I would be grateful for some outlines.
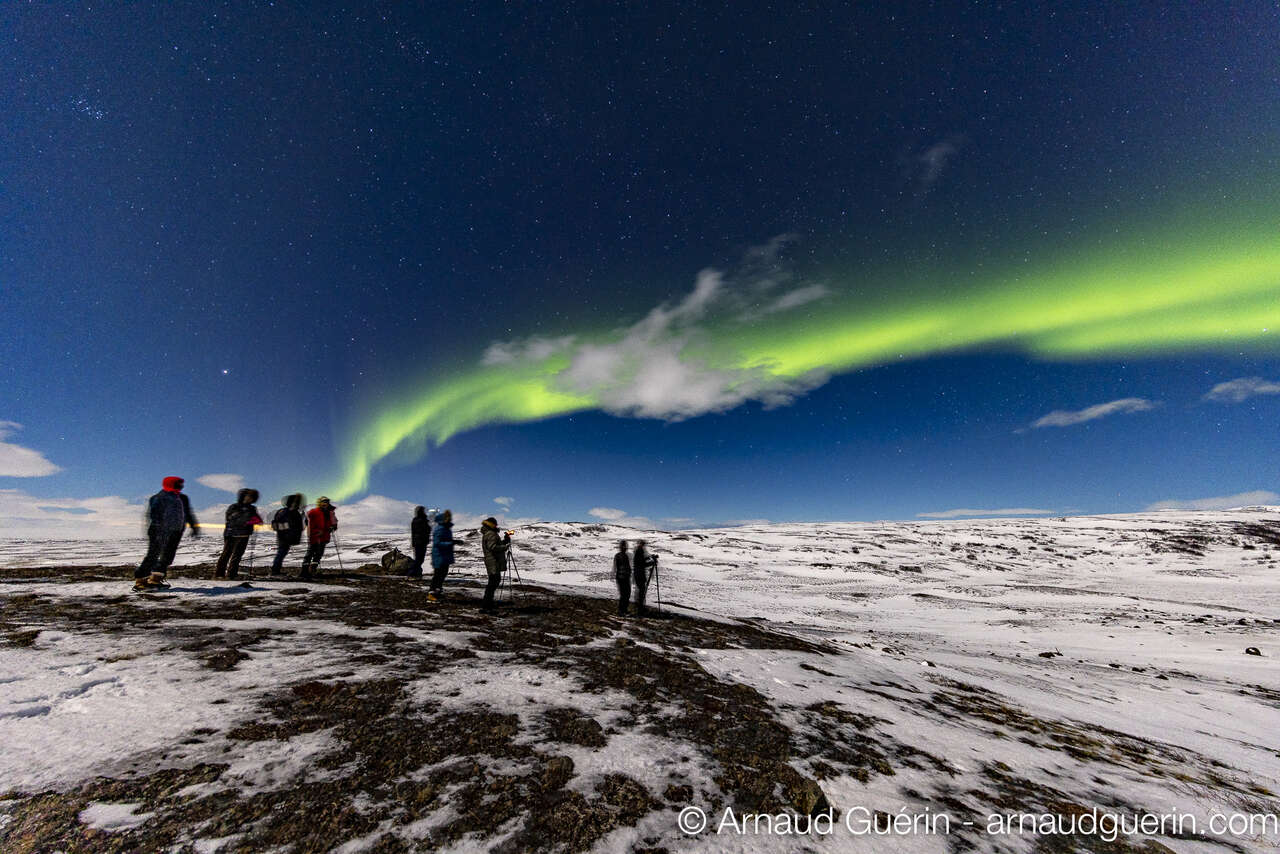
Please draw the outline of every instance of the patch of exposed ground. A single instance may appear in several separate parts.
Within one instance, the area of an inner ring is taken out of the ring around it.
[[[69,587],[55,594],[12,591],[0,601],[0,629],[7,644],[37,652],[42,630],[101,637],[103,660],[127,636],[160,639],[162,652],[187,656],[216,679],[258,656],[287,654],[290,644],[320,645],[351,669],[322,680],[301,672],[287,684],[256,687],[256,715],[194,731],[171,751],[159,744],[135,773],[85,780],[69,790],[0,794],[0,848],[7,852],[97,852],[218,850],[300,852],[327,851],[347,843],[375,852],[427,851],[466,840],[499,852],[585,851],[618,832],[632,850],[658,852],[680,846],[674,812],[691,803],[715,810],[813,815],[833,808],[823,784],[895,780],[906,772],[936,781],[927,792],[902,786],[902,795],[965,815],[1014,807],[1083,811],[1100,803],[1098,793],[1058,790],[1022,777],[995,759],[982,768],[979,785],[961,781],[946,758],[890,735],[891,722],[831,699],[781,709],[757,689],[710,673],[697,661],[698,650],[774,650],[805,655],[804,671],[832,678],[831,661],[852,655],[751,622],[706,620],[672,613],[644,621],[618,619],[612,602],[529,587],[496,619],[478,614],[476,589],[463,586],[444,603],[429,603],[420,585],[357,573],[312,583],[306,591],[259,582],[209,595],[75,595],[78,580],[128,574],[94,567],[46,573]],[[1197,759],[1153,742],[1032,715],[980,687],[938,678],[932,693],[913,700],[913,713],[959,719],[983,734],[1060,752],[1076,762],[1134,770],[1148,777],[1215,788],[1268,804],[1272,793],[1211,765],[1190,776]],[[514,671],[526,673],[529,687],[570,686],[527,697],[527,706],[465,700],[463,689]],[[78,818],[93,803],[136,804],[150,818],[114,831],[94,829]],[[639,758],[616,754],[613,745],[632,735],[679,746],[666,764],[644,770]],[[1160,849],[1071,835],[1038,840],[1039,851],[1115,852]],[[261,757],[296,753],[307,743],[314,752],[284,779],[255,780],[243,770]],[[958,831],[947,839],[952,851],[984,850],[980,832]],[[615,767],[591,771],[594,756],[613,756]],[[863,697],[889,698],[879,687],[865,685]]]

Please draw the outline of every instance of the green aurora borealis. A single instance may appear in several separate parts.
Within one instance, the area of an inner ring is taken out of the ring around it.
[[[717,370],[759,372],[783,380],[830,375],[892,362],[983,349],[1052,360],[1094,359],[1190,352],[1280,349],[1280,222],[1273,202],[1227,217],[1209,205],[1179,218],[1179,224],[1060,254],[1055,260],[1037,265],[1011,265],[995,272],[967,271],[931,280],[868,288],[864,277],[853,271],[828,271],[821,279],[832,291],[822,300],[755,321],[708,319],[680,355]],[[339,483],[330,493],[341,500],[367,490],[372,469],[391,455],[406,463],[460,432],[487,424],[520,423],[601,407],[596,398],[563,389],[558,376],[570,365],[572,351],[532,363],[475,367],[401,395],[366,416],[343,451]],[[622,337],[623,330],[600,336],[578,336],[575,346]]]

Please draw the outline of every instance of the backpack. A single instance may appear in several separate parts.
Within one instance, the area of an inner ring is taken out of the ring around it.
[[[381,562],[382,567],[387,574],[398,575],[408,575],[410,571],[416,569],[416,565],[412,558],[404,554],[398,549],[394,549],[382,555]]]
[[[292,522],[289,512],[287,508],[280,508],[274,515],[271,525],[272,529],[277,532],[288,532],[293,530]]]

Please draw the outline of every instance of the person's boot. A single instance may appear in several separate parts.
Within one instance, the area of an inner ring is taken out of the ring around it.
[[[167,588],[169,586],[165,579],[165,575],[157,572],[152,572],[145,583],[148,588],[155,589]]]
[[[146,577],[135,578],[135,582],[133,586],[133,590],[138,591],[146,591],[152,589],[148,586]]]

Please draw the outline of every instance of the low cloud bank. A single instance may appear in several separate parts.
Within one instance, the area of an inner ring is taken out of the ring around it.
[[[1187,500],[1165,500],[1150,505],[1145,509],[1149,511],[1172,510],[1227,510],[1248,506],[1280,504],[1280,495],[1272,491],[1258,490],[1231,495]]]
[[[1005,516],[1036,516],[1055,515],[1057,511],[1035,508],[972,509],[962,508],[948,510],[922,513],[917,514],[917,518],[938,519],[952,519],[970,517]]]

